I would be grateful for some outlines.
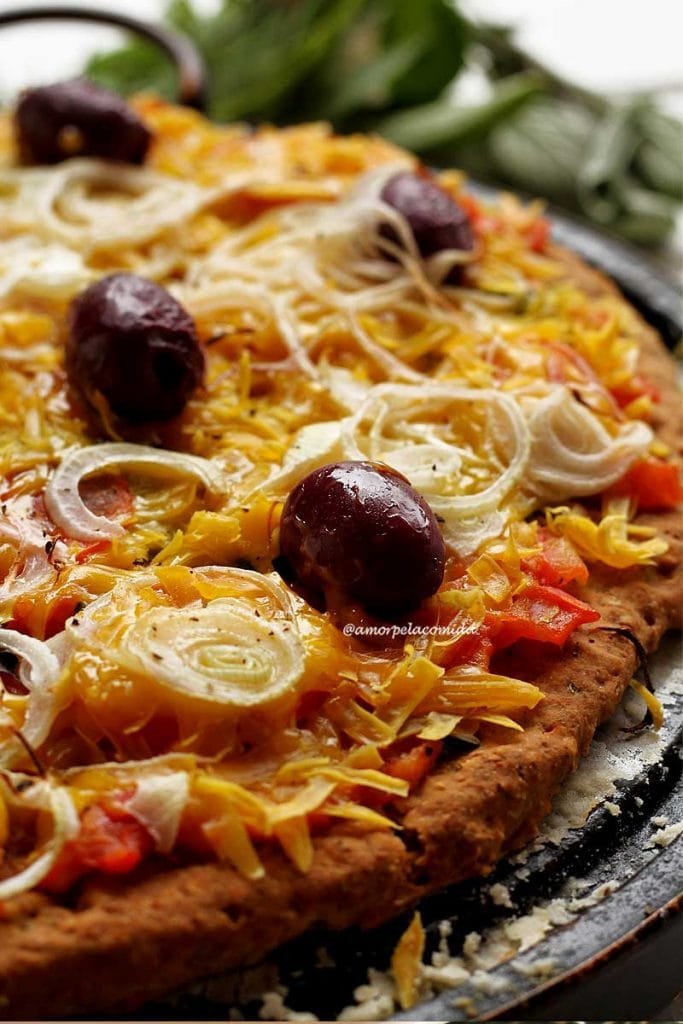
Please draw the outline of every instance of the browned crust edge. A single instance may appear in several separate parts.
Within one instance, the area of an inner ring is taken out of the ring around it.
[[[265,851],[267,878],[252,884],[224,865],[148,863],[131,878],[88,880],[69,905],[35,892],[6,905],[0,924],[0,1014],[4,1019],[66,1016],[145,1002],[199,977],[258,960],[271,948],[317,925],[339,930],[356,922],[368,927],[396,914],[428,892],[464,878],[489,871],[506,851],[519,847],[534,835],[562,781],[577,765],[596,729],[614,710],[637,664],[633,645],[623,636],[597,630],[578,632],[562,652],[547,653],[531,667],[516,659],[515,671],[541,684],[546,698],[529,717],[524,734],[502,734],[464,758],[444,765],[405,803],[402,833],[358,833],[347,825],[317,839],[313,868],[304,878],[275,850]],[[594,572],[584,596],[602,611],[605,622],[629,627],[649,650],[654,650],[666,630],[680,625],[683,600],[683,524],[679,513],[643,517],[670,541],[670,549],[655,569]],[[656,334],[643,323],[641,370],[662,389],[657,426],[660,436],[681,450],[683,411],[670,360]],[[561,253],[569,275],[594,293],[614,286],[568,253]]]

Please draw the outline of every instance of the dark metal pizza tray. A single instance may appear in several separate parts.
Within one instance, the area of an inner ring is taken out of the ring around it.
[[[673,823],[683,821],[683,683],[669,700],[659,756],[627,781],[618,782],[611,809],[599,804],[581,829],[571,830],[558,845],[547,845],[529,854],[520,873],[518,858],[503,862],[490,879],[465,882],[424,900],[419,909],[427,932],[428,953],[438,947],[440,922],[450,922],[449,946],[455,955],[468,933],[482,933],[561,894],[569,877],[584,879],[587,893],[607,880],[617,880],[616,890],[566,924],[553,928],[541,942],[489,971],[485,987],[468,984],[444,992],[395,1017],[399,1020],[484,1020],[651,1019],[659,1016],[683,988],[683,837],[662,848],[651,847],[654,815]],[[130,1020],[223,1020],[237,1007],[245,1018],[258,1018],[262,992],[278,983],[287,988],[286,1004],[292,1010],[313,1012],[322,1020],[333,1020],[353,999],[354,988],[366,982],[368,967],[385,970],[397,941],[409,919],[409,914],[369,933],[356,928],[340,934],[310,934],[283,947],[257,969],[214,978],[177,993],[173,998],[138,1009]],[[673,350],[680,343],[683,326],[681,298],[675,286],[637,251],[559,213],[552,213],[553,236],[612,278]],[[44,17],[109,21],[152,38],[170,54],[179,68],[179,99],[201,108],[205,83],[201,63],[191,44],[156,27],[107,12],[33,6],[0,14],[0,25]],[[671,637],[651,662],[655,683],[665,683],[681,666],[680,637]],[[496,882],[507,887],[513,908],[499,905],[490,893]],[[540,963],[553,966],[542,981],[533,968]],[[474,186],[485,195],[490,189]]]

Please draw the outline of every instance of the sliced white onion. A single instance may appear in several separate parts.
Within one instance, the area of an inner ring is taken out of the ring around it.
[[[18,596],[31,590],[37,585],[45,581],[53,572],[49,557],[45,549],[45,539],[40,546],[35,546],[32,542],[20,543],[20,547],[14,564],[7,576],[0,585],[0,609],[7,603],[13,603]]]
[[[316,370],[306,353],[302,344],[297,325],[286,302],[267,287],[261,284],[220,280],[216,283],[204,285],[194,289],[178,286],[173,291],[194,317],[234,309],[253,309],[260,318],[271,319],[295,366],[308,376],[316,377]],[[261,363],[261,368],[268,369],[268,363]],[[280,360],[273,368],[282,365]]]
[[[81,253],[120,247],[131,247],[148,242],[166,230],[176,228],[211,199],[212,193],[193,184],[146,168],[90,159],[73,159],[53,168],[13,168],[2,173],[0,183],[14,193],[0,207],[6,221],[13,226],[31,230],[42,238],[66,244]]]
[[[305,353],[300,351],[302,339],[315,343],[326,313],[342,314],[362,351],[391,379],[419,382],[424,377],[371,338],[357,317],[360,310],[395,308],[428,285],[411,230],[402,215],[378,198],[384,182],[405,164],[392,164],[377,169],[362,178],[339,203],[299,203],[268,214],[268,231],[260,220],[241,232],[234,233],[214,249],[209,258],[196,262],[187,277],[196,287],[198,302],[203,306],[227,290],[237,293],[244,284],[246,292],[240,303],[251,303],[254,288],[265,289],[276,309],[279,332],[305,372],[312,372]],[[391,223],[402,245],[387,242],[379,227]],[[190,293],[181,298],[191,310],[195,301]],[[391,249],[392,259],[382,250]]]
[[[8,652],[21,659],[20,680],[29,692],[25,717],[22,727],[22,733],[29,744],[38,748],[46,739],[59,708],[56,691],[56,686],[60,673],[60,667],[58,659],[46,643],[9,629],[0,629],[0,652]],[[18,756],[26,755],[23,747],[14,737],[0,748],[0,763],[7,765],[14,763]]]
[[[318,373],[325,386],[336,403],[349,414],[354,412],[366,397],[371,385],[357,379],[352,372],[344,367],[337,367],[330,365],[325,361],[321,361],[318,365]]]
[[[266,483],[268,490],[275,494],[284,494],[309,473],[315,469],[329,462],[358,457],[359,453],[349,448],[348,440],[343,431],[345,421],[326,421],[305,426],[298,431],[284,458],[282,469],[276,472]]]
[[[138,780],[135,793],[125,804],[126,808],[147,830],[154,839],[158,852],[168,853],[174,845],[189,795],[189,780],[186,772],[174,772],[169,774],[149,775]]]
[[[29,791],[15,798],[9,787],[3,787],[4,797],[8,802],[51,812],[53,820],[53,833],[43,852],[22,871],[15,875],[0,882],[0,901],[8,900],[34,888],[48,875],[67,842],[76,836],[81,825],[76,809],[70,796],[65,788],[54,786],[45,782],[36,782]]]
[[[213,763],[221,758],[211,758],[189,753],[172,752],[141,759],[132,759],[121,762],[117,761],[97,762],[97,769],[112,775],[118,781],[122,781],[126,789],[148,775],[157,776],[163,771],[193,772],[198,764]],[[61,770],[61,777],[66,782],[77,785],[78,776],[90,769],[83,766],[74,766]],[[18,774],[7,772],[8,777]]]
[[[483,541],[499,534],[507,521],[499,506],[522,476],[529,456],[529,434],[521,411],[515,400],[504,393],[486,389],[477,390],[426,383],[420,386],[405,384],[383,384],[370,388],[355,415],[342,420],[308,425],[298,432],[284,459],[283,466],[265,485],[275,493],[285,493],[311,471],[328,462],[344,459],[366,459],[384,463],[401,472],[424,497],[441,520],[445,540],[462,555],[472,553]],[[458,493],[458,478],[470,462],[482,459],[465,444],[459,446],[444,438],[444,426],[468,416],[468,407],[490,410],[490,448],[507,452],[507,465],[492,466],[493,481],[474,494]]]
[[[384,463],[401,472],[427,501],[441,521],[445,539],[460,555],[470,554],[485,540],[498,535],[508,521],[500,506],[523,476],[529,455],[529,434],[517,401],[505,393],[486,389],[476,390],[425,382],[425,385],[381,384],[368,390],[356,414],[343,420],[318,423],[304,427],[297,434],[285,457],[282,468],[265,485],[275,494],[285,493],[311,471],[331,461],[365,459]],[[458,445],[443,437],[448,428],[469,415],[469,408],[489,411],[487,458],[495,459],[491,467],[491,482],[476,493],[458,493],[458,479],[472,463],[481,465],[481,456],[464,443]],[[501,464],[495,450],[506,454],[507,464]]]
[[[537,403],[528,419],[531,441],[528,481],[535,494],[544,499],[557,500],[599,493],[620,478],[637,457],[646,453],[653,437],[651,428],[641,421],[630,421],[620,426],[616,436],[611,435],[593,412],[577,400],[566,387],[558,387],[554,392]]]
[[[217,495],[225,492],[226,481],[220,469],[208,460],[187,454],[127,443],[105,443],[80,449],[73,449],[66,454],[52,476],[45,493],[45,504],[53,522],[70,537],[84,541],[93,541],[120,536],[125,533],[124,527],[90,511],[80,497],[79,484],[84,478],[114,467],[146,472],[151,475],[174,476],[188,476],[197,479],[210,493]]]
[[[347,201],[352,202],[378,199],[385,185],[397,174],[412,170],[415,165],[415,160],[411,156],[404,159],[397,159],[369,170],[355,180],[347,195]]]
[[[383,384],[374,387],[350,424],[349,431],[356,446],[367,458],[387,464],[407,473],[408,478],[442,517],[454,520],[496,510],[501,501],[524,472],[529,453],[528,431],[517,403],[505,393],[488,389],[469,389],[444,385],[413,385]],[[483,409],[497,420],[489,424],[489,447],[507,451],[508,464],[500,467],[492,484],[473,494],[457,493],[457,481],[453,477],[472,459],[476,461],[480,457],[464,442],[458,445],[443,438],[443,430],[439,430],[439,417],[455,424],[468,418],[468,409]],[[451,494],[442,494],[448,488]]]
[[[40,297],[67,298],[87,285],[93,278],[93,273],[87,268],[80,254],[59,243],[46,243],[42,240],[29,236],[22,236],[0,241],[0,298],[15,293]],[[49,346],[35,346],[24,351],[24,359],[33,351],[52,350]],[[8,359],[7,349],[3,349],[3,358]]]
[[[251,601],[234,598],[216,598],[203,607],[200,603],[182,608],[154,608],[143,614],[125,635],[125,654],[158,683],[177,692],[209,704],[230,706],[242,709],[271,703],[290,694],[303,673],[304,650],[293,619],[283,620],[260,615]]]

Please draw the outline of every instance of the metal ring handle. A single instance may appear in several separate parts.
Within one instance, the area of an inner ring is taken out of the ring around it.
[[[124,14],[90,8],[66,6],[20,8],[0,13],[0,26],[42,20],[88,21],[123,28],[154,43],[171,58],[178,75],[178,99],[180,103],[201,110],[205,110],[206,98],[206,73],[203,61],[193,42],[185,35]]]

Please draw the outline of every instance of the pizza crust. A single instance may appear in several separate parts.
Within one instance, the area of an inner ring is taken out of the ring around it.
[[[90,1013],[118,1007],[132,1008],[195,979],[259,960],[267,951],[315,926],[338,930],[355,923],[367,928],[386,920],[437,888],[490,870],[504,853],[520,847],[533,837],[563,779],[576,767],[599,724],[612,714],[636,668],[636,651],[628,638],[598,629],[577,631],[563,651],[534,655],[533,666],[525,662],[522,648],[509,657],[508,671],[538,683],[546,697],[527,717],[524,734],[491,728],[481,748],[441,766],[403,806],[401,832],[362,833],[345,824],[316,839],[313,868],[303,877],[274,847],[263,851],[266,878],[250,883],[226,865],[152,859],[129,877],[86,879],[76,891],[60,899],[33,892],[6,904],[0,922],[0,1016],[28,1019]],[[668,629],[680,626],[683,603],[683,525],[680,514],[641,516],[670,542],[670,550],[655,567],[622,571],[594,569],[583,596],[603,612],[603,623],[628,627],[651,652]],[[656,334],[643,323],[641,371],[662,389],[656,424],[660,438],[681,451],[683,412],[670,358]],[[562,254],[569,276],[596,294],[614,286],[568,253]]]

